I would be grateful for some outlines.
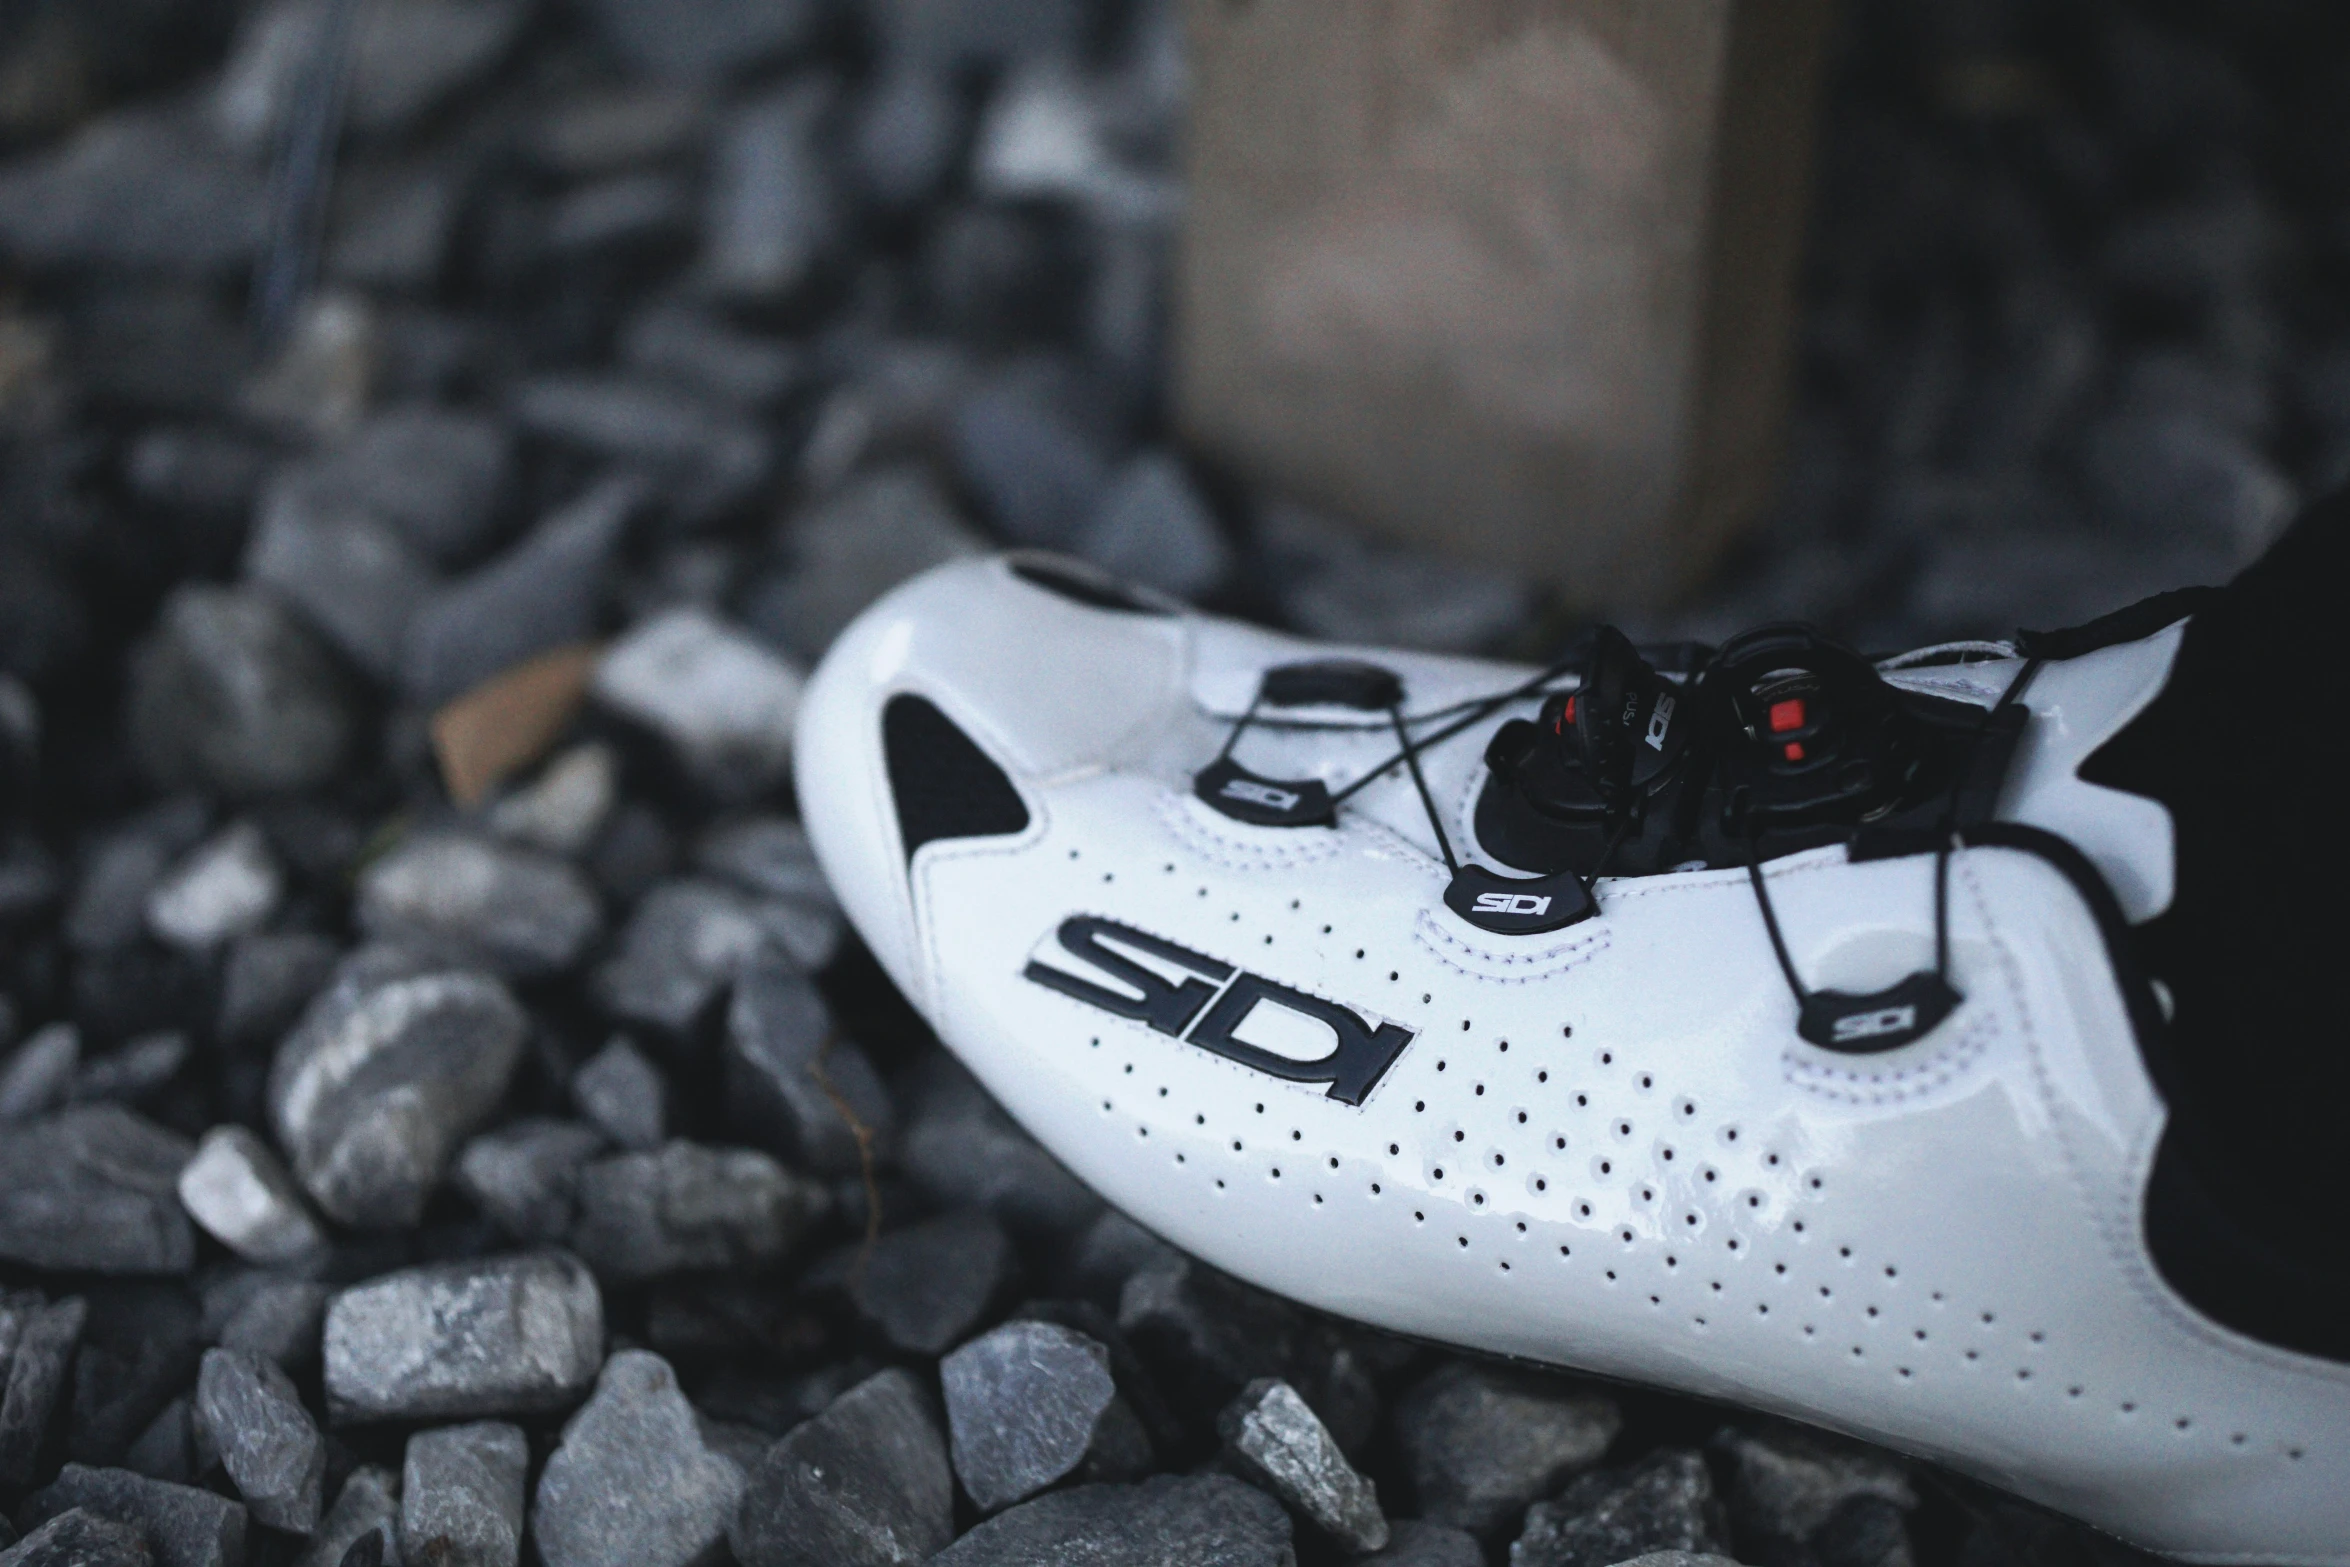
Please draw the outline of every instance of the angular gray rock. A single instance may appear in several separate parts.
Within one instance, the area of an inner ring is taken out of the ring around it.
[[[211,1467],[218,1457],[209,1447],[209,1436],[199,1430],[191,1398],[181,1397],[173,1399],[126,1450],[120,1465],[147,1478],[179,1484],[194,1484],[200,1469]]]
[[[1233,568],[1233,553],[1204,498],[1174,456],[1153,450],[1131,458],[1116,471],[1093,514],[1079,527],[1073,543],[1077,552],[1115,576],[1193,600],[1213,589]]]
[[[272,1150],[248,1128],[225,1123],[208,1131],[176,1181],[182,1205],[207,1232],[246,1260],[264,1264],[291,1264],[314,1256],[324,1249],[325,1235],[310,1215],[297,1188]]]
[[[654,478],[671,519],[692,528],[723,516],[749,499],[770,476],[776,459],[771,438],[761,425],[731,408],[662,381],[617,374],[569,373],[541,375],[520,384],[511,406],[524,429],[551,442],[643,472]]]
[[[511,996],[493,977],[377,946],[355,954],[278,1048],[269,1076],[268,1101],[274,1130],[305,1190],[329,1216],[347,1225],[379,1227],[414,1223],[460,1142],[494,1109],[521,1055],[526,1018]]]
[[[146,1101],[170,1083],[186,1065],[193,1051],[185,1033],[169,1030],[136,1037],[111,1052],[84,1060],[76,1071],[69,1096],[75,1104],[110,1101],[136,1105]]]
[[[142,1530],[133,1525],[111,1521],[79,1507],[53,1517],[14,1545],[0,1551],[0,1567],[152,1567],[155,1558]]]
[[[1351,1553],[1375,1551],[1388,1544],[1389,1528],[1373,1484],[1354,1469],[1321,1421],[1287,1382],[1278,1379],[1262,1379],[1249,1384],[1218,1420],[1226,1454],[1247,1474]]]
[[[155,1567],[242,1567],[246,1551],[247,1511],[243,1505],[199,1488],[151,1480],[126,1470],[67,1463],[54,1482],[29,1497],[18,1516],[32,1527],[77,1508],[99,1518],[140,1529],[152,1550]]]
[[[0,1257],[43,1269],[121,1274],[178,1274],[194,1266],[194,1231],[176,1196],[175,1182],[193,1150],[187,1142],[117,1105],[75,1106],[9,1129],[0,1138]]]
[[[847,138],[847,164],[863,199],[887,211],[907,211],[933,197],[949,174],[968,134],[968,116],[947,73],[920,62],[901,58],[888,61],[860,102]]]
[[[194,1409],[201,1430],[242,1497],[253,1519],[269,1527],[307,1536],[318,1524],[324,1503],[325,1441],[287,1374],[275,1362],[236,1350],[215,1348],[205,1353],[199,1374]]]
[[[330,1418],[340,1424],[385,1419],[427,1420],[559,1410],[575,1402],[594,1380],[603,1355],[603,1305],[593,1277],[577,1260],[559,1251],[405,1269],[344,1290],[329,1304],[324,1333],[325,1386]]]
[[[220,1005],[214,1028],[215,1038],[235,1050],[276,1043],[331,978],[341,950],[331,939],[308,932],[252,934],[232,942],[222,969]]]
[[[0,168],[0,249],[33,269],[110,268],[200,275],[225,273],[251,258],[262,235],[265,195],[262,177],[179,115],[140,113],[112,116],[92,123],[55,150],[38,153]]]
[[[1917,1505],[1918,1495],[1903,1465],[1887,1453],[1788,1425],[1752,1429],[1724,1428],[1708,1446],[1728,1461],[1727,1510],[1739,1539],[1753,1550],[1760,1541],[1775,1553],[1794,1555],[1806,1549],[1843,1507],[1864,1499],[1887,1504],[1897,1517]]]
[[[943,1359],[939,1369],[956,1476],[981,1512],[995,1512],[1073,1476],[1088,1481],[1133,1479],[1150,1470],[1153,1455],[1147,1435],[1115,1385],[1108,1348],[1084,1334],[1051,1322],[1014,1320],[964,1344]]]
[[[619,938],[618,951],[597,969],[592,983],[600,1003],[615,1020],[673,1040],[687,1035],[751,957],[775,938],[753,901],[732,887],[697,878],[663,882],[641,898]]]
[[[1249,1485],[1223,1474],[1157,1476],[1132,1485],[1091,1485],[1041,1496],[981,1523],[931,1560],[938,1567],[1021,1567],[1048,1562],[1080,1562],[1097,1567],[1295,1567],[1291,1521],[1277,1502]]]
[[[274,912],[283,893],[283,876],[258,827],[240,820],[197,848],[163,875],[146,902],[147,927],[167,944],[194,953],[206,953],[262,924]]]
[[[1648,1553],[1663,1551],[1727,1554],[1731,1544],[1704,1458],[1693,1451],[1667,1449],[1632,1467],[1584,1474],[1553,1500],[1536,1503],[1527,1513],[1524,1529],[1510,1549],[1510,1567],[1612,1567]]]
[[[1725,1555],[1677,1550],[1658,1550],[1644,1553],[1618,1565],[1618,1567],[1740,1567],[1739,1563]]]
[[[520,1428],[504,1422],[482,1422],[415,1432],[407,1440],[403,1473],[400,1542],[404,1558],[427,1567],[513,1567],[519,1561],[525,1516],[528,1443]]]
[[[664,1139],[668,1110],[668,1087],[659,1070],[623,1037],[616,1036],[574,1073],[569,1090],[581,1114],[619,1148],[642,1153],[659,1147]]]
[[[624,1154],[592,1162],[578,1173],[578,1215],[572,1235],[573,1248],[602,1276],[618,1281],[639,1281],[685,1270],[769,1267],[786,1258],[805,1230],[829,1209],[829,1190],[788,1170],[761,1152],[672,1141],[656,1152]]]
[[[478,556],[488,539],[512,457],[512,440],[500,422],[486,416],[419,404],[392,408],[370,418],[342,446],[301,466],[299,483],[318,499],[347,503],[393,527],[425,560],[443,567],[459,566]]]
[[[1046,548],[1066,548],[1103,499],[1110,479],[1110,459],[1092,433],[1057,405],[1066,400],[1045,377],[1021,374],[1019,367],[975,391],[955,414],[951,439],[957,468],[991,522],[1014,543]]]
[[[428,707],[442,703],[526,660],[593,635],[607,568],[631,518],[644,502],[644,486],[631,478],[614,478],[592,487],[495,560],[429,594],[406,623],[400,666],[402,689],[411,700]]]
[[[1485,1554],[1475,1537],[1462,1530],[1422,1520],[1398,1520],[1391,1522],[1389,1544],[1380,1551],[1358,1559],[1355,1567],[1485,1567]],[[1650,1567],[1671,1567],[1659,1562]]]
[[[325,1283],[252,1269],[208,1284],[203,1297],[206,1336],[223,1348],[237,1350],[274,1361],[292,1373],[305,1370],[317,1361],[325,1307],[333,1292]]]
[[[729,1536],[741,1567],[908,1567],[930,1560],[953,1536],[953,1480],[931,1400],[910,1374],[893,1368],[862,1381],[775,1443],[752,1471]]]
[[[34,1480],[50,1433],[67,1400],[68,1377],[88,1314],[84,1299],[73,1296],[44,1304],[37,1294],[0,1292],[0,1487],[22,1487]]]
[[[837,1034],[825,1003],[813,984],[777,953],[755,955],[738,974],[731,1003],[724,1048],[729,1123],[750,1141],[820,1175],[858,1174],[866,1160],[887,1161],[895,1154],[895,1107],[871,1062],[856,1045]]]
[[[400,649],[409,621],[433,590],[434,573],[397,529],[357,503],[322,492],[298,474],[272,481],[260,504],[244,560],[246,578],[276,592],[297,609],[321,635],[374,680],[388,682],[397,671]]]
[[[1119,1295],[1117,1324],[1178,1408],[1204,1424],[1212,1423],[1227,1403],[1257,1378],[1286,1375],[1297,1364],[1305,1323],[1294,1305],[1243,1283],[1173,1249],[1128,1277]]]
[[[819,119],[830,102],[829,89],[795,84],[735,108],[718,131],[705,213],[703,264],[705,286],[717,297],[736,304],[772,303],[790,298],[810,281],[839,235],[837,199],[816,140]]]
[[[506,976],[533,978],[566,970],[602,929],[601,905],[591,885],[566,862],[532,850],[456,832],[420,831],[373,863],[360,875],[354,907],[356,922],[374,938],[466,951]]]
[[[767,409],[804,382],[809,368],[800,352],[781,340],[751,335],[729,326],[713,315],[660,303],[637,316],[625,330],[619,349],[624,362],[638,371],[676,382],[704,395],[746,408]]]
[[[80,1034],[74,1024],[60,1021],[44,1026],[23,1042],[0,1065],[0,1127],[23,1122],[66,1104],[80,1063]]]
[[[1010,1119],[969,1073],[942,1051],[925,1064],[909,1123],[901,1138],[900,1164],[914,1185],[935,1204],[976,1204],[990,1210],[1008,1229],[1025,1237],[1059,1240],[1077,1233],[1102,1209],[1101,1201]]]
[[[779,637],[799,658],[813,663],[856,615],[897,584],[932,567],[981,554],[987,547],[925,471],[909,465],[893,465],[851,478],[794,514],[782,538],[795,568],[766,594],[755,617],[766,634]]]
[[[560,855],[576,855],[590,846],[610,818],[619,793],[619,762],[609,746],[593,742],[570,748],[552,759],[533,781],[496,802],[487,818],[491,831],[501,838]]]
[[[607,42],[634,70],[662,78],[699,82],[731,76],[797,49],[822,20],[822,8],[808,0],[774,0],[748,7],[725,0],[595,0],[590,9]]]
[[[692,853],[695,867],[756,897],[838,907],[801,824],[781,816],[754,815],[728,819],[714,825],[696,840]],[[805,970],[822,968],[821,956],[813,961],[795,952]]]
[[[1006,1288],[1016,1265],[1011,1245],[1002,1227],[983,1209],[961,1209],[886,1233],[871,1247],[848,1289],[859,1312],[897,1350],[930,1356],[940,1355],[972,1331]]]
[[[666,1361],[650,1352],[627,1349],[606,1362],[592,1398],[569,1420],[538,1481],[531,1514],[532,1534],[545,1567],[690,1567],[721,1544],[744,1494],[745,1477],[737,1464],[706,1447],[692,1410]]]
[[[169,785],[198,784],[232,795],[298,791],[323,782],[339,768],[353,734],[347,687],[322,648],[276,602],[260,591],[189,584],[176,588],[164,603],[154,636],[133,655],[128,702],[131,748],[150,775]]]
[[[540,1244],[558,1243],[570,1233],[575,1211],[578,1172],[607,1146],[603,1133],[581,1123],[528,1117],[476,1137],[460,1152],[455,1171],[456,1182],[492,1222],[519,1241]]]
[[[1450,1361],[1414,1384],[1397,1403],[1391,1424],[1422,1516],[1484,1536],[1510,1528],[1531,1502],[1553,1494],[1571,1477],[1599,1462],[1621,1428],[1621,1415],[1611,1399],[1552,1380],[1467,1361]]]
[[[660,735],[695,779],[721,797],[746,798],[780,781],[789,763],[790,734],[804,682],[799,672],[758,643],[700,610],[691,607],[668,610],[637,625],[606,652],[595,672],[592,691],[604,706]]]
[[[1147,1267],[1173,1260],[1178,1254],[1167,1243],[1116,1209],[1106,1208],[1074,1241],[1062,1265],[1061,1292],[1088,1300],[1114,1313],[1117,1309],[1126,1280]]]
[[[362,1543],[370,1535],[379,1536],[373,1567],[397,1567],[401,1560],[397,1545],[400,1509],[398,1473],[379,1465],[364,1465],[351,1472],[314,1535],[293,1564],[300,1567],[367,1567],[370,1557],[351,1554],[368,1549]]]

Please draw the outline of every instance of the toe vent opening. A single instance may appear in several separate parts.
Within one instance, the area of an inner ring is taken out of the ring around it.
[[[924,844],[943,839],[1008,835],[1023,831],[1029,825],[1029,812],[1007,774],[934,704],[917,695],[901,694],[887,701],[882,716],[884,757],[905,850],[909,860]]]

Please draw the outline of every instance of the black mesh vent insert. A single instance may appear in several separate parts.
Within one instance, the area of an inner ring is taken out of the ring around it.
[[[902,694],[888,700],[882,718],[885,759],[906,854],[909,860],[922,845],[938,839],[1014,834],[1027,828],[1030,817],[1021,797],[1005,773],[937,707],[921,697]]]

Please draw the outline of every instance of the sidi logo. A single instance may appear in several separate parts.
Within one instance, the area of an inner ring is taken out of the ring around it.
[[[1294,791],[1282,789],[1244,778],[1235,778],[1226,782],[1219,792],[1224,797],[1265,807],[1277,811],[1290,811],[1298,806],[1301,796]]]
[[[1669,694],[1659,694],[1645,731],[1645,741],[1651,748],[1661,752],[1664,748],[1664,742],[1676,705],[1674,697]]]
[[[1138,1022],[1250,1068],[1287,1081],[1328,1084],[1327,1097],[1359,1106],[1415,1033],[1394,1023],[1372,1024],[1351,1008],[1280,984],[1125,925],[1095,916],[1071,916],[1059,925],[1055,938],[1062,951],[1116,984],[1107,985],[1032,959],[1023,971],[1027,979],[1103,1011]],[[1309,1059],[1276,1052],[1239,1037],[1261,1006],[1287,1015],[1282,1021],[1327,1028],[1332,1042],[1325,1054]]]
[[[1539,916],[1547,913],[1553,900],[1548,895],[1485,893],[1476,896],[1473,907],[1480,913]]]
[[[1850,1014],[1836,1019],[1831,1030],[1836,1043],[1850,1043],[1913,1030],[1917,1027],[1918,1011],[1916,1005],[1901,1005],[1872,1011]]]

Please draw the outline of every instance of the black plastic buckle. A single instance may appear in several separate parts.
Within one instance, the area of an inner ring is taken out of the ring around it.
[[[1933,1030],[1961,1004],[1963,997],[1933,970],[1919,970],[1883,991],[1864,994],[1815,989],[1804,994],[1797,1031],[1806,1042],[1836,1053],[1856,1055],[1876,1054],[1909,1045]]]
[[[1484,867],[1472,864],[1462,866],[1454,875],[1444,894],[1444,904],[1472,925],[1497,935],[1544,934],[1595,916],[1598,908],[1582,881],[1570,871],[1530,878],[1506,878]]]
[[[1251,825],[1274,827],[1297,827],[1332,824],[1336,814],[1328,788],[1318,780],[1274,780],[1255,774],[1227,757],[1213,762],[1194,776],[1196,797],[1224,815]]]

